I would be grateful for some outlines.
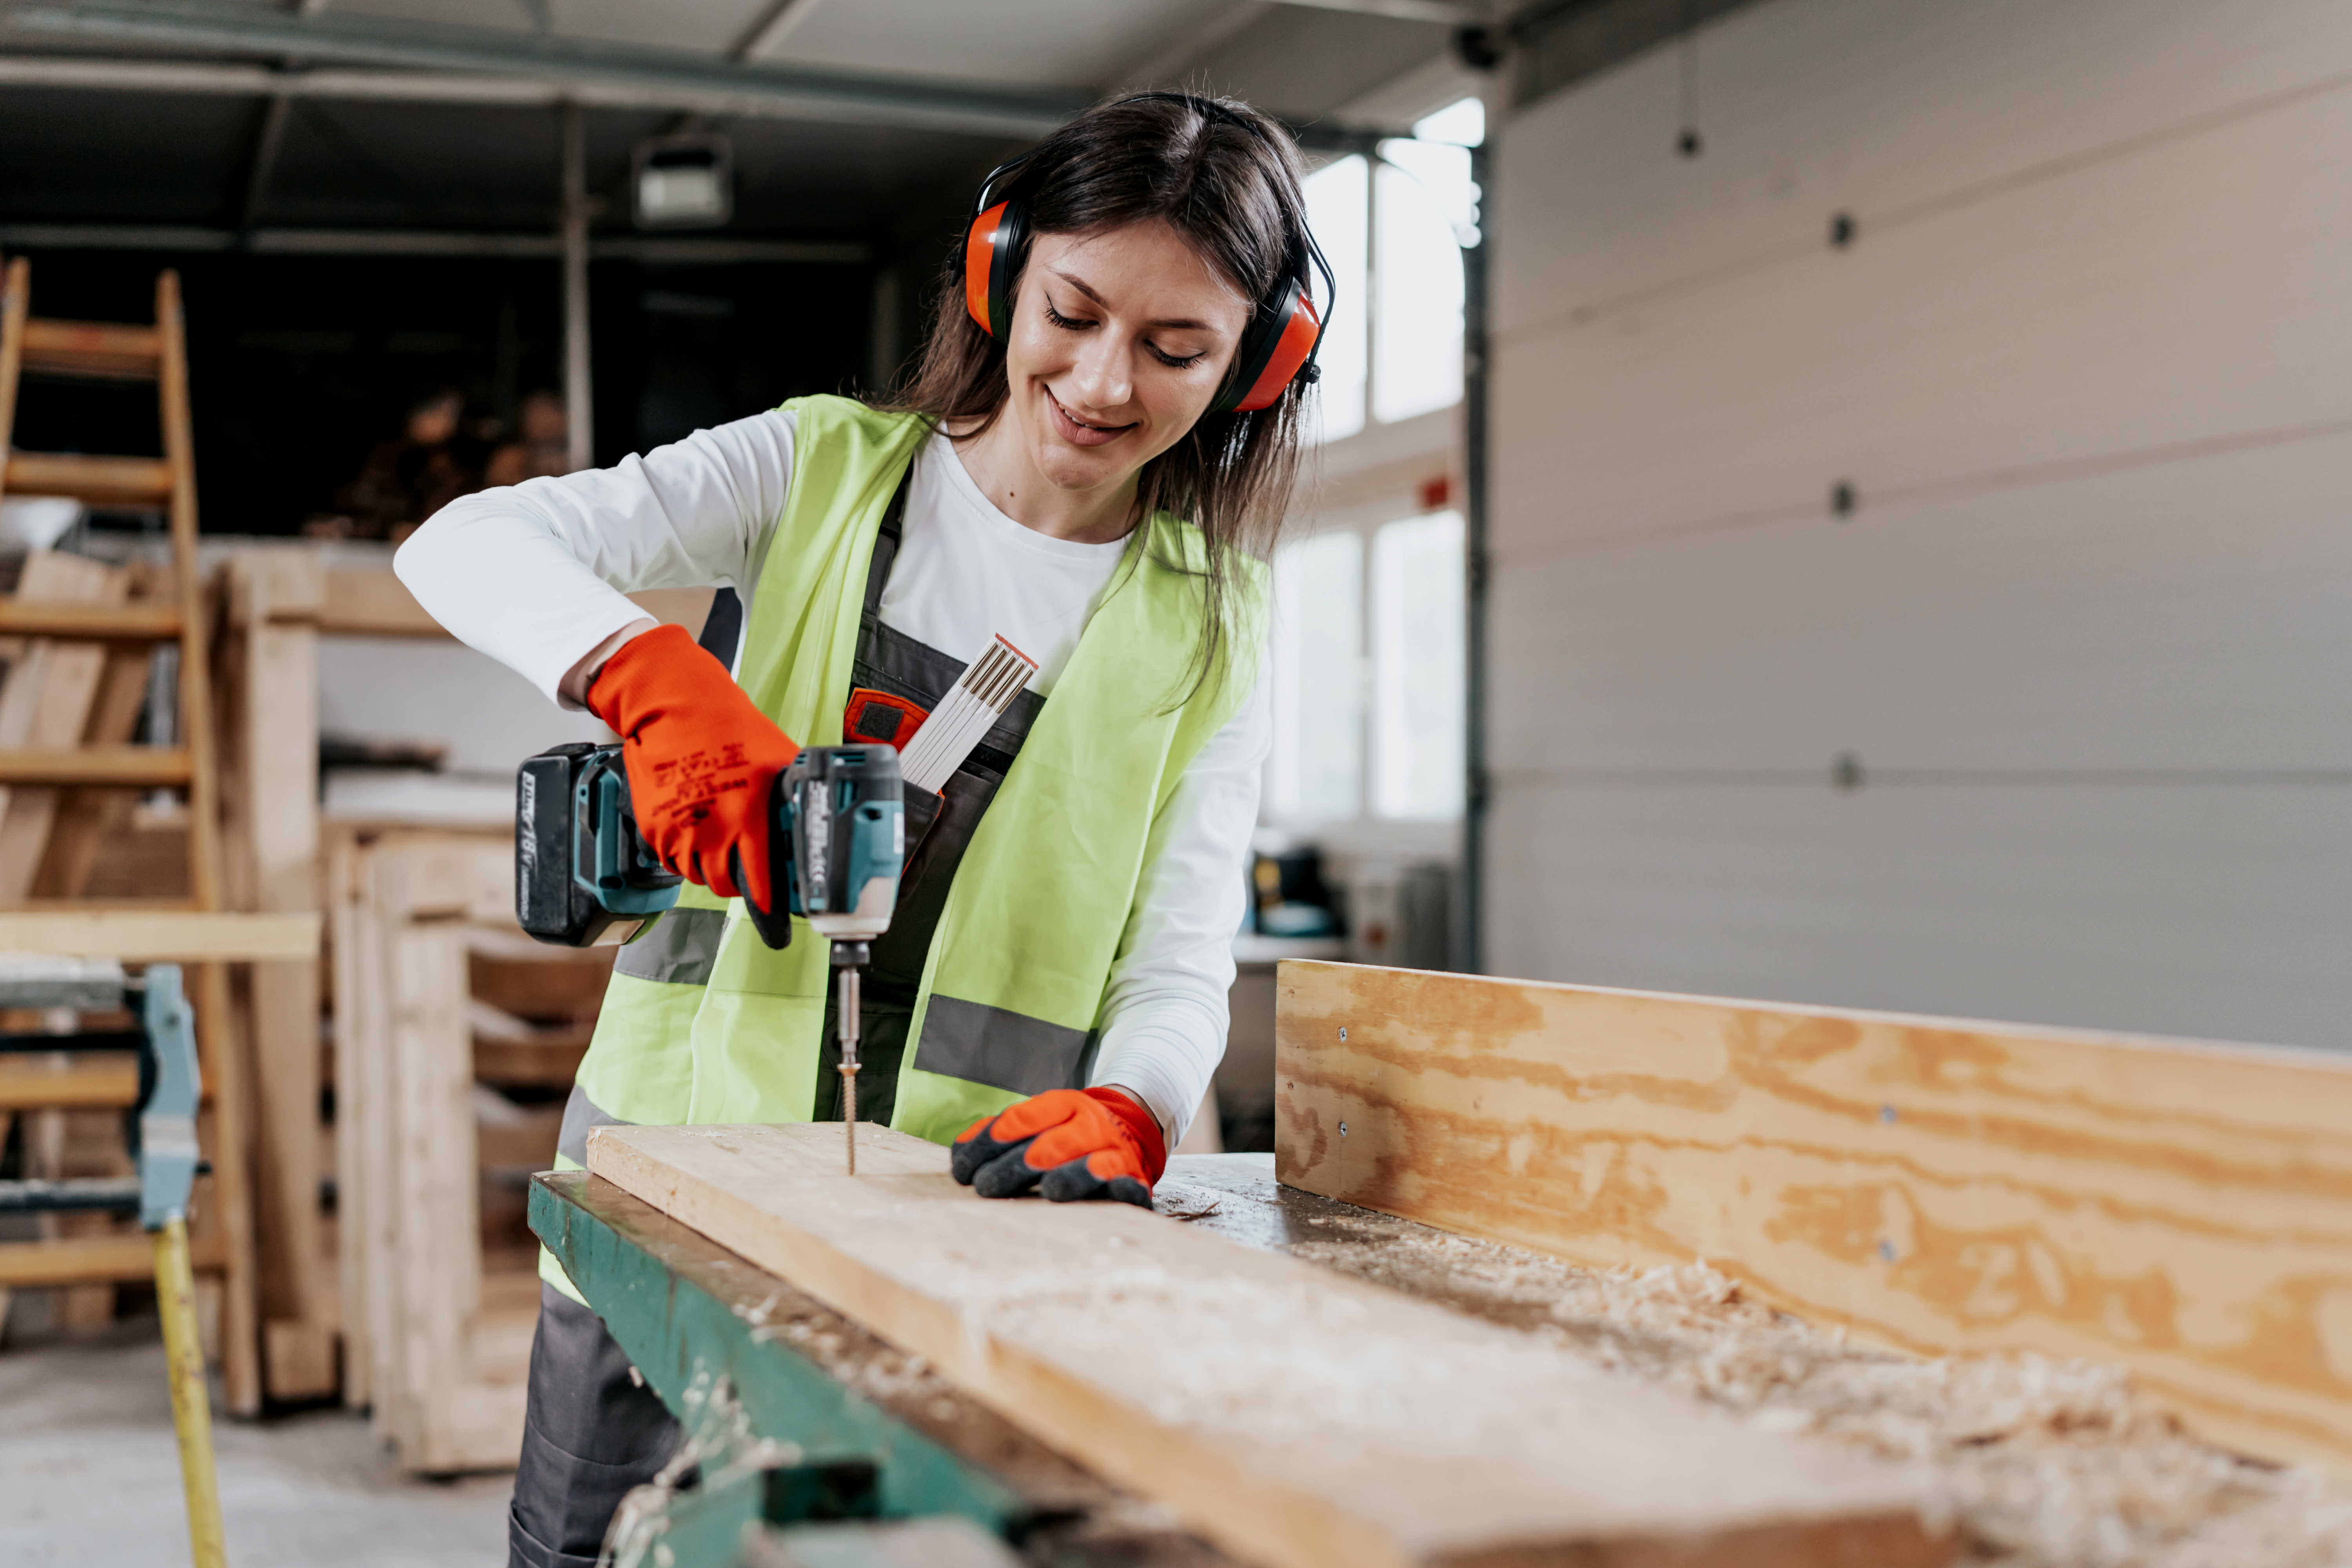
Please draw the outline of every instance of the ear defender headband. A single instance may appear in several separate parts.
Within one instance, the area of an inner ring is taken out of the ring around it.
[[[1323,277],[1328,305],[1337,283],[1312,236],[1303,228],[1271,290],[1258,300],[1227,376],[1207,412],[1253,412],[1271,406],[1294,381],[1311,384],[1319,378],[1315,358],[1323,325],[1312,301],[1310,266]],[[1030,237],[1024,168],[1032,154],[1024,154],[992,170],[981,187],[964,242],[964,290],[968,315],[990,336],[1003,342],[1009,331],[1013,313],[1013,282]],[[1185,94],[1157,92],[1136,95],[1125,101],[1165,100],[1184,103],[1215,122],[1237,125],[1263,138],[1262,129],[1215,102]]]

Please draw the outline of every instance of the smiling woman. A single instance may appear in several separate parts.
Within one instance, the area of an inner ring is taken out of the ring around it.
[[[909,787],[902,889],[856,1005],[863,1049],[856,1111],[944,1143],[981,1196],[1142,1202],[1203,1101],[1224,1046],[1245,861],[1272,727],[1264,664],[1267,552],[1289,497],[1329,276],[1307,230],[1296,150],[1275,122],[1237,103],[1150,92],[1099,105],[986,182],[949,266],[931,337],[908,384],[884,406],[816,396],[718,426],[618,466],[468,496],[438,512],[402,551],[400,574],[437,620],[621,733],[635,817],[658,857],[698,885],[622,952],[566,1114],[558,1163],[578,1164],[594,1124],[840,1120],[838,1025],[821,940],[767,949],[738,906],[772,910],[769,802],[799,743],[926,744],[930,715],[984,652],[1010,644],[1034,671],[935,795]],[[620,1495],[669,1456],[677,1427],[549,1259],[512,1529],[516,1563],[590,1562]],[[652,629],[624,592],[713,582],[737,584],[747,605],[740,646],[715,658],[677,627]]]
[[[1205,675],[1227,633],[1229,584],[1236,559],[1269,554],[1291,491],[1319,331],[1312,293],[1318,271],[1327,309],[1331,282],[1308,229],[1296,147],[1277,124],[1246,105],[1177,93],[1141,93],[1097,107],[982,184],[970,244],[950,260],[928,349],[892,406],[938,416],[992,500],[1027,525],[1065,538],[1118,539],[1157,510],[1194,524],[1209,544],[1197,669]]]

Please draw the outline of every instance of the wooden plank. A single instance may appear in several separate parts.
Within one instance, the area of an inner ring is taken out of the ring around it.
[[[149,643],[178,639],[181,629],[179,611],[168,604],[142,603],[125,604],[32,603],[20,598],[0,599],[0,636],[47,637],[88,641]]]
[[[139,1068],[134,1057],[122,1053],[89,1054],[57,1061],[39,1055],[0,1054],[0,1110],[22,1110],[77,1108],[128,1108],[137,1104],[139,1097]]]
[[[75,785],[141,789],[184,786],[191,782],[193,772],[191,753],[183,748],[138,745],[31,748],[0,751],[0,784],[46,786]]]
[[[470,1384],[469,1344],[481,1298],[481,1233],[470,1038],[465,1020],[466,964],[464,931],[451,921],[428,918],[464,878],[468,847],[420,837],[383,853],[377,873],[390,1016],[386,1051],[393,1100],[373,1112],[387,1119],[394,1165],[383,1202],[397,1212],[397,1259],[378,1279],[394,1299],[394,1378],[401,1393],[393,1435],[410,1468],[443,1469],[473,1426],[464,1409]]]
[[[27,318],[29,292],[29,263],[21,255],[7,261],[5,278],[0,278],[0,454],[5,454],[13,445],[14,416],[19,386],[25,322]],[[5,463],[0,461],[0,493],[5,490]]]
[[[588,1029],[583,1028],[576,1042],[519,1041],[475,1037],[473,1051],[473,1071],[477,1081],[504,1087],[567,1089],[572,1085],[588,1047]]]
[[[861,1130],[860,1175],[844,1177],[837,1125],[607,1128],[591,1134],[588,1168],[915,1353],[1014,1422],[1114,1479],[1165,1501],[1235,1553],[1281,1568],[1307,1564],[1945,1563],[1954,1543],[1921,1524],[1915,1480],[1876,1460],[1759,1429],[1670,1391],[1607,1374],[1557,1345],[1208,1236],[1129,1205],[984,1202],[951,1181],[945,1149],[882,1129]]]
[[[7,455],[5,470],[6,491],[16,494],[68,496],[93,505],[160,505],[172,500],[172,468],[166,461],[151,458],[14,452]]]
[[[0,1244],[0,1287],[21,1288],[50,1287],[107,1281],[126,1282],[152,1279],[153,1273],[152,1240],[144,1234],[134,1234],[43,1241]],[[216,1240],[191,1241],[192,1262],[197,1272],[217,1274],[223,1268],[222,1250]]]
[[[383,1077],[383,1001],[379,958],[381,942],[374,913],[373,851],[347,832],[336,836],[329,849],[327,898],[331,923],[331,956],[336,1103],[337,1253],[343,1350],[343,1402],[353,1410],[373,1406],[385,1415],[391,1395],[377,1369],[385,1336],[378,1326],[388,1310],[373,1285],[378,1228],[383,1223],[383,1131],[377,1109],[390,1093]]]
[[[2017,1348],[2120,1362],[2202,1434],[2268,1457],[2352,1465],[2352,1062],[2328,1055],[1317,963],[1286,963],[1280,973],[1277,1171],[1286,1184],[1451,1229],[1548,1250],[1589,1265],[1642,1267],[1703,1257],[1790,1311],[1922,1354]]]
[[[14,786],[0,815],[0,903],[25,898],[32,889],[60,804],[58,788],[34,785],[12,766],[44,755],[70,762],[81,759],[100,770],[136,748],[106,748],[104,759],[79,749],[109,663],[105,648],[98,644],[45,640],[35,645],[44,652],[38,703],[22,743],[32,750],[0,753],[0,778]],[[34,576],[36,567],[72,567],[73,582],[41,597],[64,598],[68,593],[86,605],[113,607],[128,598],[131,575],[124,570],[46,552],[26,563],[26,577]],[[34,584],[20,583],[20,599]]]
[[[327,572],[325,596],[318,625],[324,635],[442,637],[451,635],[431,617],[390,570],[341,567]],[[699,632],[715,591],[705,588],[645,590],[628,596],[656,619]]]
[[[162,351],[161,337],[156,329],[128,324],[88,322],[56,319],[28,319],[24,322],[22,367],[26,372],[109,378],[152,379],[159,372]]]
[[[80,735],[82,719],[103,668],[103,655],[97,649],[34,637],[13,645],[0,694],[0,759],[23,754],[22,748],[39,748],[52,761],[67,759]],[[120,575],[100,563],[57,552],[41,551],[27,556],[19,577],[16,600],[29,603],[79,603],[112,596],[122,583]],[[27,813],[54,805],[54,795],[38,787],[19,792],[5,785],[39,781],[0,778],[0,834],[21,793]],[[21,896],[24,888],[1,896]]]
[[[79,899],[89,886],[109,824],[127,814],[132,804],[122,793],[101,789],[79,788],[67,790],[60,799],[48,843],[31,890],[35,898]],[[109,646],[96,699],[81,740],[85,746],[121,745],[132,740],[153,667],[153,649],[142,644],[116,642]],[[159,591],[161,572],[142,563],[131,569],[133,599]],[[155,609],[153,604],[133,604],[120,608],[139,614]]]
[[[296,912],[241,913],[198,910],[87,910],[66,908],[51,911],[0,911],[0,952],[71,956],[110,956],[139,963],[171,962],[296,960],[314,957],[320,949],[320,915]]]
[[[326,595],[319,629],[328,635],[400,636],[445,637],[450,635],[428,616],[395,575],[389,571],[344,568],[326,572]]]
[[[325,592],[324,569],[315,551],[291,547],[239,549],[225,565],[232,637],[220,678],[227,727],[223,753],[226,868],[234,904],[245,910],[305,912],[320,910],[316,623]],[[327,1284],[319,1191],[322,1149],[320,1113],[320,965],[315,954],[306,959],[254,965],[249,983],[251,1043],[257,1093],[255,1213],[266,1387],[271,1398],[312,1399],[333,1393],[333,1329],[327,1317]]]

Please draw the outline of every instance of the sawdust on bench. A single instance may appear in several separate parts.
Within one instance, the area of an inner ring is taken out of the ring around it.
[[[1745,1297],[1738,1283],[1702,1262],[1641,1272],[1600,1271],[1498,1245],[1380,1219],[1366,1223],[1338,1216],[1307,1222],[1333,1232],[1331,1240],[1295,1239],[1292,1256],[1419,1296],[1435,1293],[1483,1316],[1555,1339],[1612,1367],[1685,1387],[1768,1428],[1815,1434],[1934,1467],[1968,1543],[1967,1562],[2009,1568],[2307,1568],[2352,1563],[2352,1485],[2307,1468],[2264,1465],[2194,1439],[2137,1392],[2128,1371],[2108,1363],[2016,1352],[1918,1359],[1862,1347]],[[1378,1232],[1378,1246],[1343,1234],[1353,1227]]]

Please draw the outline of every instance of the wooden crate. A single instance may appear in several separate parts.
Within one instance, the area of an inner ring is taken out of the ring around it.
[[[535,963],[560,974],[535,982],[544,994],[566,999],[563,1028],[584,1030],[586,998],[600,994],[612,955],[541,948],[524,938],[511,918],[511,839],[504,834],[410,830],[333,833],[329,873],[335,1026],[336,1158],[345,1403],[372,1408],[376,1430],[396,1446],[404,1468],[429,1474],[512,1466],[520,1449],[528,1352],[538,1305],[537,1256],[512,1200],[526,1172],[551,1165],[563,1082],[544,1081],[536,1104],[511,1106],[477,1080],[478,1022],[486,1006],[473,997],[478,949],[493,959],[490,970]],[[526,1031],[545,1026],[499,1011],[498,1016]]]

